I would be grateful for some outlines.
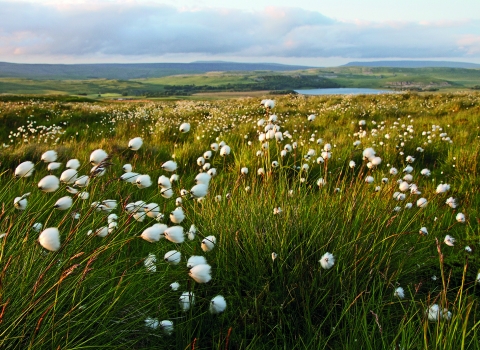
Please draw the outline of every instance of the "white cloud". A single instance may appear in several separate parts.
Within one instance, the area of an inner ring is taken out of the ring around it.
[[[395,21],[384,22],[356,21],[349,22],[333,20],[317,12],[296,8],[268,7],[260,11],[213,8],[180,8],[147,2],[122,1],[124,2],[66,3],[61,5],[20,2],[4,2],[0,14],[0,60],[26,60],[30,57],[42,57],[56,61],[60,58],[67,61],[90,60],[96,57],[128,60],[141,58],[154,60],[160,57],[184,55],[191,57],[233,57],[246,59],[250,57],[309,58],[333,57],[362,59],[385,58],[419,58],[450,57],[470,59],[479,57],[480,21],[415,22]]]

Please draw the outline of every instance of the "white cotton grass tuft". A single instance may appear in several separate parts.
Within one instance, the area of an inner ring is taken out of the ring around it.
[[[116,209],[118,205],[117,200],[111,199],[106,199],[101,202],[101,204],[107,207],[110,211]]]
[[[144,266],[145,266],[148,272],[156,272],[156,262],[157,260],[155,254],[151,253],[149,253],[149,255],[145,258],[144,262]]]
[[[395,176],[396,175],[398,174],[398,170],[396,168],[392,167],[393,168],[390,168],[389,172],[390,174]]]
[[[90,163],[93,165],[97,166],[107,159],[108,158],[108,154],[103,150],[101,149],[97,149],[92,152],[90,156]]]
[[[103,238],[107,236],[109,232],[108,226],[103,226],[95,230],[91,230],[86,234],[88,235],[92,235],[97,236]]]
[[[39,189],[44,192],[51,193],[49,192],[54,192],[59,188],[60,182],[60,181],[56,176],[52,175],[47,175],[39,181],[38,186]]]
[[[76,169],[68,169],[64,171],[63,171],[61,175],[60,176],[60,180],[62,183],[69,184],[74,184],[77,179],[77,177],[78,173]]]
[[[374,149],[370,147],[365,149],[364,148],[363,155],[363,159],[365,160],[369,159],[367,160],[373,159],[376,153]]]
[[[428,308],[427,313],[428,320],[432,322],[436,322],[439,320],[440,316],[440,309],[438,305],[439,304],[433,304]]]
[[[161,239],[165,237],[164,234],[165,230],[168,228],[167,225],[163,224],[154,224],[154,225],[144,230],[140,236],[143,239],[151,243],[157,242]]]
[[[409,165],[407,166],[403,169],[403,172],[405,172],[409,174],[414,170],[412,166]]]
[[[170,335],[172,334],[174,330],[174,326],[173,321],[167,320],[162,320],[160,323],[160,327],[166,335]]]
[[[431,175],[431,171],[429,169],[425,168],[421,170],[421,175],[425,176],[427,177]]]
[[[18,178],[29,177],[33,175],[34,169],[34,164],[30,161],[26,161],[21,163],[16,167],[14,174],[16,178]]]
[[[425,208],[427,206],[428,202],[426,198],[421,198],[417,200],[417,203],[416,203],[419,208]]]
[[[158,204],[156,203],[149,203],[144,206],[144,210],[147,216],[151,218],[157,218],[160,213],[160,209]]]
[[[197,228],[192,224],[189,229],[188,233],[187,234],[188,239],[190,240],[194,240],[195,236],[196,236]]]
[[[123,174],[122,174],[119,179],[126,182],[133,184],[136,184],[136,181],[139,176],[141,176],[141,174],[133,172],[127,172]]]
[[[464,214],[460,212],[456,215],[456,221],[460,223],[465,223],[466,219]]]
[[[75,186],[80,187],[86,187],[89,183],[90,180],[88,176],[87,175],[83,175],[79,177],[78,177],[75,182]]]
[[[147,174],[143,174],[145,175],[141,175],[136,178],[135,182],[138,188],[141,189],[150,187],[152,184],[152,182],[150,176]]]
[[[164,260],[168,263],[174,265],[178,265],[181,260],[181,254],[179,251],[175,250],[170,250],[172,251],[168,251],[164,256]]]
[[[140,137],[136,137],[132,139],[131,139],[128,144],[128,148],[131,150],[136,151],[140,149],[143,144],[143,139]]]
[[[132,172],[133,168],[133,166],[131,164],[127,163],[126,165],[125,163],[122,167],[122,169],[125,173]]]
[[[419,231],[420,234],[423,235],[428,235],[428,231],[426,227],[421,227]]]
[[[190,131],[191,127],[189,123],[182,123],[179,128],[179,131],[183,133],[188,133]]]
[[[174,291],[177,291],[180,286],[181,285],[177,282],[174,282],[170,284],[170,288]]]
[[[107,219],[108,223],[114,222],[118,220],[118,215],[114,213],[109,215],[108,215]]]
[[[372,184],[374,182],[374,178],[372,176],[368,176],[365,178],[365,182],[368,184]]]
[[[50,251],[57,251],[60,247],[60,236],[58,228],[54,227],[50,227],[42,231],[39,236],[38,240],[41,246]]]
[[[14,200],[14,207],[17,209],[22,211],[25,210],[28,204],[28,202],[27,198],[30,194],[30,192],[28,192],[20,197],[16,197]]]
[[[58,210],[65,210],[69,209],[72,205],[73,204],[73,200],[72,197],[68,196],[61,197],[63,198],[58,199],[54,205],[54,208]]]
[[[169,172],[174,172],[177,168],[177,163],[171,160],[162,164],[161,168],[166,171]]]
[[[404,299],[405,295],[404,290],[402,287],[398,287],[395,289],[394,296],[399,298],[400,299]]]
[[[220,155],[224,157],[230,154],[231,150],[230,146],[226,145],[222,146],[224,147],[221,147],[220,151]]]
[[[154,330],[158,329],[159,325],[159,322],[157,318],[153,318],[147,317],[144,321],[146,327],[150,328]]]
[[[66,164],[66,168],[74,170],[77,170],[80,166],[81,164],[79,160],[77,159],[69,159]]]
[[[216,237],[212,235],[204,238],[201,243],[201,248],[204,252],[208,252],[212,250],[215,247],[216,243]]]
[[[278,255],[277,253],[273,252],[271,254],[272,261],[276,261],[274,260],[277,259]]]
[[[159,176],[159,177],[157,182],[159,186],[165,189],[170,188],[171,188],[171,180],[167,177],[164,175]]]
[[[456,241],[457,240],[453,237],[449,235],[446,235],[444,240],[445,244],[449,245],[447,246],[451,246],[453,247]]]
[[[330,253],[328,252],[324,254],[319,261],[323,269],[329,269],[334,266],[335,260],[335,259],[333,255]]]
[[[63,163],[55,162],[50,162],[47,167],[47,170],[51,172],[60,168],[62,164]]]
[[[168,227],[163,233],[166,239],[174,243],[183,243],[185,238],[183,226],[173,226],[172,227]]]
[[[456,208],[458,204],[457,205],[456,199],[452,198],[454,197],[450,197],[446,200],[446,204],[452,208]]]
[[[43,226],[43,224],[38,222],[37,222],[32,225],[32,230],[36,232],[40,232],[42,230]]]
[[[207,261],[205,257],[201,256],[196,256],[194,255],[189,258],[187,262],[187,268],[192,268],[195,266],[203,264],[207,264]]]
[[[270,99],[265,99],[267,100],[262,101],[265,108],[271,109],[275,107],[275,101]]]
[[[448,184],[439,184],[436,189],[436,193],[438,194],[440,193],[444,193],[448,191],[449,189],[450,191],[450,185]]]
[[[203,184],[208,186],[212,177],[209,173],[199,173],[195,178],[195,183],[198,184]]]
[[[188,311],[195,303],[195,296],[193,292],[183,292],[179,299],[179,303],[182,310],[183,311]]]
[[[206,151],[203,154],[204,159],[208,160],[211,159],[212,155],[212,151],[210,150]]]
[[[57,158],[57,152],[53,150],[49,150],[49,151],[44,152],[41,157],[41,160],[47,163],[55,162]]]
[[[202,198],[206,196],[208,192],[208,185],[203,184],[199,184],[194,186],[191,188],[190,193],[194,198]]]
[[[190,277],[196,281],[198,283],[208,283],[211,279],[211,266],[207,264],[199,264],[190,269],[189,273]]]
[[[221,312],[225,311],[227,305],[226,302],[225,298],[221,295],[217,295],[211,300],[209,308],[210,313],[215,314],[221,313]]]

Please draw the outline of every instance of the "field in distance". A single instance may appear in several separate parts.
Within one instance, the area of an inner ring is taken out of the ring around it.
[[[0,94],[42,94],[78,95],[94,99],[128,99],[149,98],[172,99],[185,98],[189,99],[255,96],[261,91],[271,91],[278,94],[291,93],[298,89],[334,88],[340,87],[353,88],[367,88],[409,91],[439,91],[448,92],[480,88],[480,69],[468,68],[423,67],[417,68],[355,66],[347,66],[327,68],[315,68],[295,66],[265,66],[266,70],[258,70],[261,66],[250,66],[205,64],[210,70],[179,69],[157,70],[151,69],[145,72],[145,67],[133,65],[122,74],[109,67],[95,71],[96,75],[88,75],[88,71],[73,72],[60,65],[58,75],[53,72],[43,74],[32,72],[30,77],[13,70],[8,71],[3,68],[5,64],[0,65]]]

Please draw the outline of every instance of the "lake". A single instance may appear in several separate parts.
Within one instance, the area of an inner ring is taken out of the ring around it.
[[[343,94],[341,95],[350,94],[370,94],[393,93],[399,93],[391,90],[383,90],[364,88],[324,88],[322,89],[313,89],[295,90],[297,93],[305,95],[326,95]]]

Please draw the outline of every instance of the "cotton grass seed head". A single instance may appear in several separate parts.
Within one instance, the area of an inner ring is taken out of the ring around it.
[[[221,313],[221,312],[225,311],[227,305],[224,297],[220,295],[217,295],[211,300],[209,308],[210,313],[215,314]]]
[[[211,266],[207,264],[200,264],[191,268],[189,272],[190,277],[194,279],[197,283],[208,283],[211,279]]]
[[[49,150],[42,154],[41,159],[43,161],[46,163],[48,163],[55,162],[57,158],[57,152],[53,150]]]
[[[328,252],[324,254],[319,261],[323,269],[329,269],[334,266],[335,260],[334,255]]]
[[[420,208],[425,208],[427,206],[428,202],[426,198],[421,198],[417,200],[417,206]]]
[[[128,148],[131,150],[136,151],[140,149],[143,144],[143,141],[141,137],[136,137],[132,139],[131,139],[128,144]]]
[[[187,133],[189,132],[191,127],[189,123],[182,123],[179,128],[179,131],[182,133]]]
[[[208,252],[212,250],[215,247],[216,243],[216,237],[212,235],[213,236],[208,236],[203,239],[201,243],[201,248],[204,252]]]
[[[172,251],[168,251],[164,256],[164,260],[168,263],[174,265],[178,265],[181,260],[181,254],[179,251],[175,250],[170,250]]]
[[[34,164],[30,161],[25,161],[18,165],[15,170],[14,174],[16,178],[18,178],[29,177],[33,175],[34,169]]]
[[[60,236],[58,228],[54,227],[50,227],[42,231],[39,236],[38,240],[41,246],[50,251],[57,251],[60,247]]]
[[[90,156],[90,163],[93,165],[97,166],[108,158],[108,154],[103,150],[102,149],[98,149],[94,151],[93,151]]]
[[[55,204],[54,203],[54,208],[58,210],[65,210],[69,209],[72,205],[73,204],[73,200],[72,197],[68,196],[66,196],[57,200]]]
[[[404,289],[402,287],[398,287],[395,289],[394,296],[399,298],[400,299],[404,299],[405,295],[404,293]]]
[[[455,243],[456,239],[453,237],[449,235],[446,235],[444,240],[445,244],[449,245],[447,246],[451,246],[453,247]]]
[[[168,228],[163,232],[163,233],[166,239],[174,243],[183,243],[185,238],[183,226],[173,226]]]
[[[61,175],[60,176],[60,180],[62,183],[69,184],[74,184],[77,179],[78,172],[74,169],[68,169],[64,171],[63,171]]]
[[[59,188],[60,182],[60,181],[56,176],[52,175],[47,175],[39,181],[38,186],[39,189],[44,192],[49,193],[54,192]]]
[[[205,264],[207,264],[207,261],[205,257],[201,256],[196,256],[194,255],[189,258],[187,262],[187,268],[191,269],[192,268],[195,266]]]
[[[167,320],[162,320],[160,323],[160,327],[166,335],[170,335],[172,334],[174,330],[174,326],[173,321]]]
[[[183,311],[188,311],[195,303],[195,297],[194,293],[190,292],[183,292],[179,299],[179,303],[182,310]]]

